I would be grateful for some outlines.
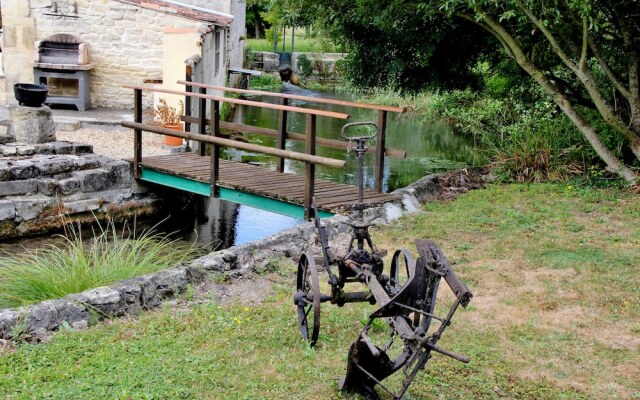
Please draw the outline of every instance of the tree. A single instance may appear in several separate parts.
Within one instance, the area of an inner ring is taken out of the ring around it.
[[[415,7],[425,18],[448,17],[451,21],[450,30],[457,25],[452,21],[466,21],[480,27],[500,43],[506,55],[512,58],[550,97],[557,106],[572,122],[604,162],[608,170],[618,174],[630,183],[638,182],[639,175],[631,167],[640,160],[640,64],[638,56],[640,42],[640,0],[433,0],[416,3],[402,0],[389,1],[396,7]],[[597,125],[605,125],[619,138],[630,157],[624,159],[625,151],[616,153],[608,144],[602,129],[597,129]],[[360,0],[357,4],[367,3],[374,8],[376,0]],[[397,22],[390,19],[387,24],[392,26]],[[332,6],[338,3],[342,0],[331,0]]]
[[[359,87],[386,87],[413,92],[421,90],[427,86],[458,87],[474,86],[476,77],[470,72],[469,66],[481,54],[495,48],[495,44],[488,42],[486,33],[474,24],[463,20],[453,23],[441,14],[430,13],[419,6],[418,2],[390,0],[367,1],[331,0],[318,10],[318,18],[333,37],[346,49],[349,54],[345,73],[350,81]],[[464,45],[465,51],[458,51]]]

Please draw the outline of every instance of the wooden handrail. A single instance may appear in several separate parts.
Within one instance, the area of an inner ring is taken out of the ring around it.
[[[213,85],[199,83],[182,80],[176,81],[179,84],[201,88],[204,88],[242,94],[248,94],[268,96],[272,97],[306,101],[307,102],[312,102],[329,104],[383,111],[402,113],[406,112],[406,107],[398,107],[355,102],[339,100],[289,94],[255,90],[239,89]]]
[[[216,96],[199,93],[173,90],[169,89],[156,88],[148,86],[132,85],[123,85],[124,88],[162,93],[173,94],[183,96],[187,96],[210,100],[257,107],[295,112],[310,115],[322,116],[346,120],[350,118],[349,114],[328,111],[313,109],[290,106],[286,106],[274,104],[238,99]]]
[[[127,121],[121,121],[122,126],[136,130],[141,130],[163,135],[174,136],[206,143],[266,154],[298,161],[302,161],[308,163],[340,168],[344,167],[346,162],[343,160],[339,160],[321,156],[312,155],[286,150],[275,149],[275,148],[248,143],[212,136],[174,130],[157,126]]]
[[[249,125],[220,121],[219,123],[221,128],[237,131],[243,133],[250,133],[263,135],[277,138],[279,135],[279,131],[275,129],[260,127]],[[331,148],[343,150],[349,150],[350,144],[343,140],[337,140],[319,137],[316,137],[316,144]],[[385,156],[400,159],[406,159],[406,151],[397,149],[385,148]],[[287,139],[304,142],[306,140],[306,136],[302,134],[293,132],[287,132]],[[182,116],[181,121],[195,124],[199,123],[198,117]],[[375,152],[377,147],[373,146],[368,148],[367,152]],[[209,125],[211,120],[205,119],[205,125]]]

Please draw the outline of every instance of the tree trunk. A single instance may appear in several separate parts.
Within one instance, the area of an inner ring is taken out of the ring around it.
[[[633,184],[638,181],[638,176],[609,150],[595,131],[581,115],[577,111],[571,102],[563,95],[561,91],[544,73],[524,52],[518,43],[500,23],[487,14],[483,14],[483,23],[476,21],[481,26],[497,38],[503,45],[511,57],[513,57],[520,67],[524,69],[545,91],[551,97],[554,102],[567,116],[583,135],[606,165],[607,170],[617,174],[627,181],[628,183]],[[640,145],[637,149],[640,150]]]

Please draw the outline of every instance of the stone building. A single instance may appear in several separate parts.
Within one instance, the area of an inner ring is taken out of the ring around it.
[[[13,85],[18,82],[34,82],[33,64],[37,49],[37,42],[55,34],[63,33],[77,36],[89,45],[90,73],[90,94],[92,107],[132,108],[133,97],[130,89],[123,88],[123,84],[139,84],[164,81],[163,86],[170,88],[176,79],[185,77],[185,59],[199,55],[202,63],[217,63],[198,66],[208,83],[224,85],[227,67],[242,67],[244,44],[245,0],[0,0],[4,32],[2,42],[7,104],[17,104],[13,94]],[[51,90],[73,90],[64,79],[53,81]],[[153,106],[153,95],[146,95],[144,100],[147,107]]]

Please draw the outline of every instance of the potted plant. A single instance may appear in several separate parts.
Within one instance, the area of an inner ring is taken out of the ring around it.
[[[164,98],[160,98],[159,103],[152,112],[154,124],[159,125],[165,128],[183,131],[181,117],[184,112],[184,105],[182,101],[179,102],[179,109],[169,106]],[[179,146],[183,144],[183,139],[178,137],[165,135],[164,139],[166,145],[175,146]]]

